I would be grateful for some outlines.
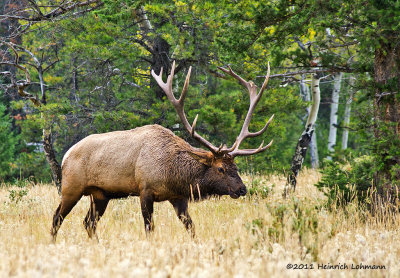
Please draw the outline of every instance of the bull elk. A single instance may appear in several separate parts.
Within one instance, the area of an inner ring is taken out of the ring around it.
[[[273,115],[259,132],[249,132],[248,128],[253,112],[265,89],[269,78],[269,68],[264,82],[259,92],[253,82],[247,82],[230,69],[218,68],[225,73],[234,77],[242,85],[247,88],[250,96],[250,106],[240,133],[233,145],[229,148],[225,145],[217,147],[198,134],[195,130],[197,119],[190,125],[184,112],[184,102],[189,84],[191,68],[189,68],[180,99],[175,99],[172,88],[175,66],[175,61],[165,84],[162,79],[162,69],[158,76],[152,71],[152,75],[170,100],[189,134],[210,151],[193,147],[169,130],[159,125],[148,125],[129,130],[90,135],[74,145],[66,153],[62,162],[62,198],[53,218],[51,233],[55,242],[57,233],[64,219],[82,196],[90,196],[90,208],[84,220],[84,225],[90,238],[94,236],[98,221],[104,213],[110,199],[132,196],[139,196],[146,232],[150,232],[153,228],[152,215],[154,202],[169,201],[173,206],[179,219],[183,222],[186,229],[194,235],[194,226],[188,211],[188,201],[214,195],[230,195],[233,199],[245,195],[247,190],[240,177],[234,160],[235,156],[245,156],[263,152],[271,146],[272,141],[264,147],[263,143],[256,149],[238,149],[244,139],[260,135],[266,130],[273,118]]]

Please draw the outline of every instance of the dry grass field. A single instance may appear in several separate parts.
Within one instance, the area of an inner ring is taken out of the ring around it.
[[[296,193],[285,201],[281,195],[285,181],[284,177],[258,177],[244,176],[244,180],[252,192],[251,185],[258,186],[258,192],[236,200],[225,197],[190,204],[189,211],[196,226],[196,238],[192,239],[177,218],[172,207],[168,202],[155,204],[155,233],[149,238],[145,236],[138,198],[111,201],[97,231],[99,241],[89,240],[82,223],[88,209],[89,199],[84,197],[65,220],[60,230],[56,244],[52,244],[49,233],[52,216],[60,200],[55,188],[48,185],[32,185],[28,187],[28,194],[17,201],[10,196],[10,190],[21,190],[13,187],[0,187],[0,277],[296,277],[400,277],[400,216],[375,217],[351,204],[345,209],[329,210],[323,207],[325,197],[312,186],[319,180],[319,174],[310,170],[304,170],[299,178],[299,186]],[[386,269],[350,269],[359,265],[366,266],[384,266]],[[322,266],[331,267],[337,266],[349,269],[317,269]],[[314,269],[287,269],[289,265],[293,268],[300,267]]]

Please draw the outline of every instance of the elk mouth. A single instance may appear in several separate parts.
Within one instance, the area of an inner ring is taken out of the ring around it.
[[[245,196],[247,192],[247,188],[244,186],[242,187],[238,190],[235,192],[230,191],[229,194],[231,198],[236,199],[240,197],[241,196]]]
[[[229,195],[231,198],[236,199],[240,197],[241,196],[235,193],[231,192],[230,191]]]

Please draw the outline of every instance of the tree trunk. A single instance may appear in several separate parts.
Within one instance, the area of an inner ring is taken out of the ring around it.
[[[46,157],[46,159],[49,164],[52,174],[52,178],[56,185],[58,193],[61,194],[61,190],[62,172],[61,167],[56,158],[54,147],[52,140],[52,136],[51,127],[48,126],[49,120],[47,120],[45,114],[44,116],[43,111],[41,117],[45,119],[44,122],[45,126],[43,129],[43,144],[44,150]],[[37,68],[39,77],[41,93],[41,98],[40,105],[47,105],[47,100],[44,81],[43,74],[42,65],[38,61],[38,60],[34,58],[37,64]]]
[[[71,58],[72,75],[71,78],[71,88],[70,95],[69,99],[74,102],[77,103],[79,103],[79,98],[77,94],[78,90],[79,90],[78,79],[78,74],[77,59],[75,56]]]
[[[334,89],[332,93],[331,113],[330,114],[330,125],[328,141],[328,150],[329,154],[326,159],[332,160],[331,154],[334,152],[335,144],[336,146],[337,128],[338,111],[339,97],[340,89],[341,85],[342,73],[337,73],[339,74],[335,74],[334,81]]]
[[[159,35],[155,40],[153,44],[153,51],[154,51],[152,59],[151,69],[153,69],[156,74],[159,74],[162,67],[164,74],[168,75],[170,68],[171,61],[169,59],[170,46],[167,41],[166,41]],[[154,89],[157,98],[162,99],[165,95],[165,94],[154,79],[152,78],[150,82],[150,86]]]
[[[51,127],[46,126],[42,129],[43,135],[42,139],[43,143],[44,152],[46,156],[46,159],[49,164],[53,179],[56,185],[58,193],[61,194],[61,188],[62,174],[61,167],[56,158],[52,138]],[[46,104],[46,102],[42,103],[43,102],[36,102],[31,99],[34,105],[38,107]],[[46,101],[44,86],[43,87],[42,96],[42,100]],[[42,111],[41,116],[42,118],[46,118]],[[45,126],[47,121],[48,120],[44,119]],[[42,78],[39,80],[43,80]]]
[[[350,87],[349,90],[349,95],[347,101],[346,99],[346,103],[344,115],[344,119],[343,123],[344,127],[342,135],[342,144],[341,148],[342,150],[346,150],[348,146],[348,141],[349,129],[351,110],[351,104],[353,99],[354,91],[354,77],[351,76],[349,82]]]
[[[52,177],[56,185],[58,193],[61,194],[61,187],[62,173],[60,164],[57,161],[53,145],[52,139],[52,135],[50,130],[43,129],[43,144],[45,155],[46,155],[46,159],[49,164],[52,173]]]
[[[379,172],[375,173],[374,184],[380,194],[385,198],[396,193],[394,185],[400,180],[400,172],[397,167],[400,163],[400,156],[393,149],[393,144],[399,144],[400,136],[400,101],[398,96],[400,89],[400,48],[397,42],[393,42],[389,39],[388,42],[380,41],[380,47],[376,49],[374,60],[374,79],[376,87],[375,91],[374,110],[374,116],[375,124],[374,128],[375,138],[375,154],[382,165]]]
[[[287,182],[285,186],[283,196],[286,197],[290,189],[294,191],[296,187],[297,183],[297,177],[305,158],[309,144],[310,144],[312,136],[314,132],[314,127],[318,112],[320,103],[320,89],[319,85],[320,81],[320,77],[313,73],[312,78],[311,86],[312,90],[312,103],[305,128],[301,136],[298,141],[292,161],[291,166],[291,172],[288,177]]]
[[[141,8],[136,9],[134,15],[137,22],[140,30],[142,33],[144,38],[143,43],[147,45],[152,55],[151,65],[151,69],[158,75],[163,67],[164,74],[168,75],[170,68],[171,62],[169,58],[170,48],[170,44],[159,35],[153,40],[148,39],[148,32],[154,32],[154,28],[147,16],[146,12],[143,7],[139,7]],[[150,86],[154,91],[158,99],[162,99],[165,95],[161,88],[160,88],[155,80],[152,77],[150,80]]]
[[[315,169],[319,167],[319,158],[317,144],[317,140],[315,130],[315,125],[314,127],[314,132],[313,132],[310,144],[310,148],[311,164],[313,169]],[[302,79],[300,83],[301,90],[302,92],[303,100],[307,102],[310,102],[311,96],[310,98],[310,93],[309,86],[304,82],[305,76],[302,76]],[[309,115],[312,107],[311,103],[307,108],[307,118]]]
[[[311,164],[313,169],[315,169],[319,168],[319,159],[317,143],[317,136],[315,130],[315,126],[314,128],[314,132],[313,132],[310,144],[311,158]]]

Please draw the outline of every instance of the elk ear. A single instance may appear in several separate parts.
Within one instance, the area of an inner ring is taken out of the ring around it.
[[[188,151],[187,153],[195,159],[201,163],[207,166],[211,166],[214,158],[214,155],[210,152],[192,151]]]

